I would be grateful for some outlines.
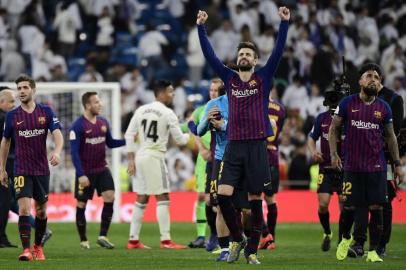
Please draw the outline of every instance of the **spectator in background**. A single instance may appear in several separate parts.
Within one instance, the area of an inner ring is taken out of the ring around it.
[[[189,79],[195,88],[202,78],[202,74],[205,63],[205,59],[203,55],[201,50],[196,27],[192,27],[191,31],[189,32],[188,39],[187,54],[186,59],[189,66]]]
[[[98,32],[97,32],[95,44],[97,48],[99,54],[97,59],[99,64],[104,68],[104,65],[106,65],[110,57],[110,53],[112,46],[114,42],[113,35],[115,30],[113,24],[113,13],[110,12],[108,7],[106,5],[102,10],[102,12],[99,17],[97,22]]]
[[[80,16],[78,4],[69,2],[65,2],[60,5],[59,10],[57,10],[56,16],[53,23],[53,28],[57,29],[58,35],[58,52],[67,59],[73,54],[75,48],[76,40],[76,32],[82,28],[82,21]]]
[[[238,34],[234,31],[230,20],[227,19],[223,20],[221,28],[219,28],[212,33],[211,40],[213,48],[217,55],[220,60],[225,64],[230,62],[234,59],[235,55],[236,48],[236,44],[239,38]]]
[[[323,103],[324,99],[320,94],[320,90],[318,86],[316,84],[312,84],[310,90],[310,95],[308,99],[308,101],[306,105],[302,105],[306,108],[306,113],[307,117],[311,117],[314,119],[317,115],[325,110],[324,107]]]
[[[254,41],[258,48],[260,56],[259,61],[259,65],[263,66],[264,64],[265,66],[266,61],[269,57],[270,56],[274,46],[274,36],[275,32],[273,27],[271,26],[267,26],[265,30],[261,33],[261,35],[255,38]]]
[[[24,10],[25,10],[26,6],[30,4],[31,0],[1,0],[1,7],[7,10],[7,21],[10,27],[10,31],[11,37],[15,37],[17,33],[18,26],[20,22],[20,17]]]
[[[79,77],[79,82],[103,82],[103,78],[101,74],[96,70],[95,66],[92,62],[88,61],[86,64],[85,68],[85,72]]]
[[[1,54],[0,75],[3,81],[12,81],[17,78],[19,74],[24,73],[25,69],[25,63],[23,58],[21,54],[17,51],[17,45],[16,40],[10,39],[5,41],[5,45],[3,49]]]
[[[291,189],[309,189],[310,179],[310,168],[309,163],[307,159],[306,152],[307,154],[305,141],[298,141],[294,143],[296,147],[294,151],[292,160],[288,170],[288,179],[293,182],[290,186]]]
[[[288,112],[293,111],[297,113],[301,116],[302,120],[306,118],[306,113],[303,104],[306,104],[308,100],[308,95],[307,90],[303,83],[303,78],[298,75],[295,75],[293,79],[293,84],[289,85],[285,91],[282,98],[282,102],[286,107]]]
[[[141,65],[146,67],[146,74],[148,83],[152,82],[154,78],[154,73],[158,70],[166,69],[168,65],[165,60],[162,53],[162,45],[168,45],[169,43],[166,37],[151,24],[147,24],[145,34],[140,38],[139,43],[138,50],[140,62]]]

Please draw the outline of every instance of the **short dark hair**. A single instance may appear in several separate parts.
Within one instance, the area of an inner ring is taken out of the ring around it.
[[[381,68],[378,64],[370,62],[368,63],[366,63],[360,68],[359,73],[359,77],[360,77],[366,72],[371,70],[376,71],[381,79],[383,79],[383,73]]]
[[[247,42],[240,42],[237,49],[237,53],[243,48],[248,48],[254,51],[254,54],[255,58],[259,58],[259,51],[257,47],[254,43],[246,41]]]
[[[84,108],[86,108],[86,104],[88,104],[91,97],[98,94],[99,93],[92,91],[94,92],[87,92],[82,95],[82,104]]]
[[[34,79],[29,76],[25,74],[20,74],[22,75],[19,75],[15,81],[16,84],[19,84],[17,83],[28,81],[31,88],[36,88],[36,84]]]
[[[0,92],[4,90],[10,90],[8,89],[12,90],[8,87],[6,86],[0,86]]]
[[[172,85],[172,82],[167,80],[159,80],[155,82],[154,87],[154,94],[156,98],[159,94],[160,93],[165,91],[168,86]]]

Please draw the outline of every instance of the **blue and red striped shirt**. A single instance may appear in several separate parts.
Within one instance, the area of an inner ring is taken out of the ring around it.
[[[321,113],[317,116],[312,130],[309,135],[314,141],[320,140],[320,144],[321,152],[323,160],[319,165],[320,170],[331,166],[330,147],[329,148],[328,135],[330,126],[332,122],[332,116],[329,110]],[[339,149],[339,147],[336,148]]]
[[[288,21],[283,21],[280,25],[278,36],[274,50],[264,67],[255,72],[247,82],[241,80],[238,73],[227,67],[217,58],[209,41],[203,25],[198,25],[198,30],[199,38],[203,53],[205,57],[215,72],[223,81],[225,85],[229,102],[229,118],[227,134],[229,140],[245,140],[264,139],[273,135],[272,130],[268,116],[268,108],[269,94],[272,87],[272,78],[276,70],[282,55],[286,39],[288,28]]]
[[[386,171],[386,161],[384,155],[384,126],[392,122],[392,112],[389,106],[384,100],[377,98],[369,105],[363,102],[357,93],[343,99],[340,103],[335,113],[343,119],[345,134],[345,139],[343,143],[344,159],[344,170],[354,172],[371,172]]]
[[[9,139],[14,136],[15,140],[15,153],[14,174],[16,175],[35,176],[45,176],[50,174],[47,155],[46,142],[49,129],[52,133],[56,129],[62,129],[59,121],[50,107],[37,103],[35,109],[30,113],[27,112],[20,106],[13,110],[7,113],[3,137]]]
[[[275,100],[270,100],[268,105],[269,115],[269,119],[273,119],[276,123],[276,126],[272,126],[273,132],[273,136],[267,137],[267,149],[269,164],[274,167],[279,168],[279,154],[278,150],[279,140],[279,136],[283,126],[286,115],[286,111],[283,105]]]
[[[106,145],[110,148],[120,147],[125,145],[125,139],[117,140],[112,138],[108,121],[105,118],[97,116],[96,123],[92,123],[83,116],[81,116],[72,125],[70,133],[71,153],[74,166],[76,170],[76,176],[79,177],[84,175],[98,173],[103,171],[107,168],[106,155]]]

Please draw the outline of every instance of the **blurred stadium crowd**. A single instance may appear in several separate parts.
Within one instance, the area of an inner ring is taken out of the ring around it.
[[[358,69],[366,60],[380,63],[385,75],[384,84],[406,99],[406,6],[400,1],[298,0],[274,1],[266,0],[90,0],[0,0],[0,45],[1,51],[0,80],[12,81],[21,73],[29,73],[36,81],[67,82],[120,82],[122,92],[123,132],[135,108],[154,99],[150,85],[156,79],[170,79],[177,90],[173,109],[182,121],[199,105],[207,102],[209,81],[214,75],[202,55],[195,25],[197,11],[202,8],[210,14],[207,29],[215,51],[224,63],[235,62],[236,48],[239,41],[254,41],[259,48],[261,60],[265,62],[272,51],[279,23],[278,6],[285,5],[291,9],[292,15],[285,52],[276,74],[272,94],[287,107],[289,116],[280,138],[281,166],[281,183],[284,188],[309,188],[314,172],[305,143],[316,115],[325,110],[323,106],[323,93],[330,85],[334,77],[342,72],[341,55],[346,57],[346,76],[353,92],[358,91]],[[169,175],[175,190],[192,189],[195,147],[191,144],[184,148],[173,147],[168,152]],[[402,164],[406,165],[406,157],[402,157]]]

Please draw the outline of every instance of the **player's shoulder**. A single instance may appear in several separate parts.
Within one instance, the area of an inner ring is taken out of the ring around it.
[[[72,124],[71,129],[76,129],[82,127],[84,119],[84,116],[82,115],[78,117]]]
[[[36,109],[37,109],[47,112],[53,112],[53,109],[48,105],[40,103],[37,103],[36,105]]]
[[[96,118],[98,123],[99,122],[102,124],[107,124],[108,126],[109,122],[105,117],[101,116],[97,116]]]

